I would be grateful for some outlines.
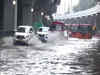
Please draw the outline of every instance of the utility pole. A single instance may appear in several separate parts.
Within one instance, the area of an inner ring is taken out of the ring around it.
[[[70,0],[70,13],[73,13],[73,2],[74,1]]]
[[[17,24],[17,0],[13,0],[14,10],[14,29],[16,32]]]
[[[72,0],[68,0],[68,13],[72,13],[73,11],[73,9]]]
[[[70,3],[69,5],[69,0],[67,0],[65,4],[67,3],[66,9],[67,7],[67,12],[65,12],[69,14],[70,10],[70,5],[69,7]]]

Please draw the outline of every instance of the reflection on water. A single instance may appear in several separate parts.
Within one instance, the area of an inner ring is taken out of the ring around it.
[[[72,39],[65,42],[64,41],[61,43],[57,43],[57,46],[53,48],[56,51],[46,50],[42,50],[39,48],[37,48],[41,50],[34,50],[36,48],[32,46],[33,47],[21,46],[17,46],[13,48],[10,45],[11,49],[7,47],[8,48],[4,48],[4,50],[0,51],[2,55],[0,56],[7,59],[8,60],[4,63],[3,61],[0,61],[1,65],[0,70],[2,73],[1,75],[100,75],[100,45],[100,41],[94,42],[97,40],[72,40]],[[8,72],[8,74],[4,74],[7,72]],[[11,73],[13,74],[9,74],[9,72]],[[21,74],[16,74],[19,73]],[[77,41],[77,45],[76,43]],[[15,59],[16,57],[16,61]]]
[[[92,48],[88,48],[87,51],[83,52],[81,56],[78,57],[78,61],[81,63],[87,64],[88,65],[83,65],[83,67],[82,67],[85,74],[82,75],[100,75],[100,42],[99,42],[94,46],[93,44]]]
[[[93,75],[100,75],[100,41],[99,41],[96,46],[98,47],[93,51],[89,52],[90,59],[91,57],[93,60],[93,65],[91,67],[93,70]]]
[[[88,42],[92,42],[91,44],[85,43],[83,47],[83,43],[86,41],[82,41],[82,46],[80,45],[82,47],[78,48],[78,47],[79,46],[75,45],[76,49],[75,47],[74,50],[77,49],[76,52],[68,50],[70,51],[66,52],[66,51],[62,54],[66,55],[61,58],[61,56],[58,57],[59,61],[58,59],[59,63],[57,63],[56,68],[56,69],[51,72],[55,75],[100,75],[100,50],[99,52],[100,48],[100,43],[99,41],[95,42],[95,40],[89,41],[88,39]],[[82,49],[82,50],[77,51],[78,49]],[[86,44],[88,44],[87,48],[86,45]],[[65,53],[69,53],[68,55]],[[76,43],[72,44],[74,45]],[[62,53],[61,51],[60,53]],[[68,45],[67,46],[68,48]]]

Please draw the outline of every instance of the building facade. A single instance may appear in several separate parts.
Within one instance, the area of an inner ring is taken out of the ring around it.
[[[33,6],[32,7],[32,3],[33,5],[32,0],[0,0],[0,33],[4,33],[2,34],[9,32],[14,31],[15,28],[19,25],[26,24],[24,25],[28,24],[26,25],[31,25],[32,23],[32,14],[31,9]]]

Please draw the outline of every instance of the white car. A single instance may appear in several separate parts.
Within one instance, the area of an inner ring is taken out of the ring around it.
[[[49,28],[50,27],[40,27],[37,32],[38,37],[42,42],[46,42],[48,38]]]
[[[40,27],[37,32],[37,34],[41,34],[48,35],[49,27]]]
[[[27,44],[28,44],[29,40],[32,38],[33,34],[33,30],[32,26],[18,26],[18,27],[14,35],[13,43],[16,44],[16,42],[23,42]]]

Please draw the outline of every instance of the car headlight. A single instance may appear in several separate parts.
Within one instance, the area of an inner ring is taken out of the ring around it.
[[[26,38],[29,38],[29,35],[27,35]]]

